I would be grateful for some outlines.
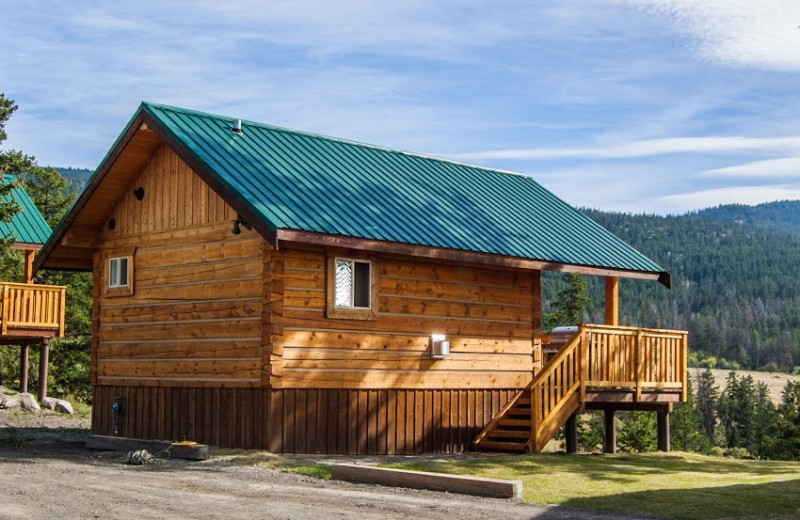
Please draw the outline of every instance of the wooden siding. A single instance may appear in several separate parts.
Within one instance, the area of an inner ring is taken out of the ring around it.
[[[530,381],[534,365],[535,335],[539,333],[532,325],[538,317],[538,278],[529,271],[499,270],[422,261],[405,257],[382,255],[374,257],[378,280],[377,318],[372,320],[326,318],[326,252],[286,248],[273,256],[282,256],[283,296],[282,317],[273,320],[280,323],[279,335],[272,347],[273,371],[272,384],[284,388],[387,388],[426,389],[522,388]],[[431,359],[429,341],[432,333],[445,334],[450,342],[450,356],[440,360]]]
[[[508,389],[482,390],[398,390],[226,388],[99,386],[94,391],[92,431],[97,434],[113,435],[114,419],[111,409],[115,395],[125,399],[125,412],[119,419],[119,435],[134,438],[176,440],[187,439],[222,447],[263,449],[278,453],[387,454],[410,454],[428,452],[459,452],[471,449],[471,442],[479,432],[516,392]]]
[[[102,246],[95,260],[95,283],[106,284],[107,257],[120,250],[133,248],[133,290],[131,296],[115,296],[96,290],[93,353],[93,381],[101,385],[260,386],[262,363],[261,343],[263,258],[266,243],[254,232],[243,229],[240,235],[231,234],[231,225],[237,214],[167,148],[160,146],[135,182],[113,211],[114,229],[104,225]],[[139,186],[144,187],[144,198],[139,202],[132,191]]]

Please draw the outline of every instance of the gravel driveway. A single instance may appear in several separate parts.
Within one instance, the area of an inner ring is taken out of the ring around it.
[[[490,499],[443,493],[382,487],[321,480],[216,458],[201,462],[172,459],[160,461],[151,466],[133,466],[126,464],[122,453],[88,451],[83,446],[84,430],[58,430],[34,427],[16,427],[12,436],[23,441],[20,447],[9,446],[9,425],[0,422],[0,518],[5,519],[184,519],[301,519],[306,520],[346,518],[370,519],[409,518],[453,520],[642,518],[534,505],[514,500]]]

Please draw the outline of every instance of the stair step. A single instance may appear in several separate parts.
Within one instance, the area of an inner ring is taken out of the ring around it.
[[[507,411],[506,415],[511,416],[515,416],[530,417],[531,413],[531,409],[524,409],[514,408]]]
[[[513,438],[528,439],[531,435],[531,431],[502,430],[498,429],[489,433],[490,438]]]
[[[529,429],[531,425],[530,419],[518,419],[504,418],[499,421],[500,426],[514,426],[525,427]]]
[[[530,406],[531,401],[530,397],[522,397],[517,400],[515,404],[518,405],[526,405]]]
[[[488,450],[510,452],[524,452],[526,448],[526,443],[484,441],[479,443],[476,447],[481,450]]]

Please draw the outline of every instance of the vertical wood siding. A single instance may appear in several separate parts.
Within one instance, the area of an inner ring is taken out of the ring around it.
[[[96,386],[94,393],[92,431],[97,434],[113,435],[113,417],[111,409],[115,396],[124,397],[126,411],[120,418],[120,435],[146,439],[178,440],[187,439],[217,446],[268,450],[277,453],[388,454],[411,454],[427,452],[461,452],[471,449],[470,443],[479,432],[514,394],[516,390],[373,390],[226,388],[127,386]]]
[[[243,228],[240,235],[231,234],[231,222],[237,218],[235,211],[226,204],[169,149],[161,145],[133,186],[144,188],[144,198],[139,202],[130,189],[110,215],[115,221],[114,230],[105,225],[100,253],[95,261],[95,284],[103,287],[106,282],[107,258],[120,250],[133,250],[133,293],[129,295],[106,294],[102,289],[95,294],[95,320],[93,324],[93,379],[98,384],[113,384],[203,386],[260,386],[262,369],[262,310],[263,248],[268,247],[258,234]]]

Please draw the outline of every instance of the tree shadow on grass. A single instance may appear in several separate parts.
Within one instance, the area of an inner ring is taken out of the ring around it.
[[[598,497],[574,498],[562,504],[563,506],[596,510],[636,512],[676,519],[731,519],[735,518],[752,519],[794,519],[800,509],[800,478],[786,481],[688,489],[664,489],[617,494]]]

